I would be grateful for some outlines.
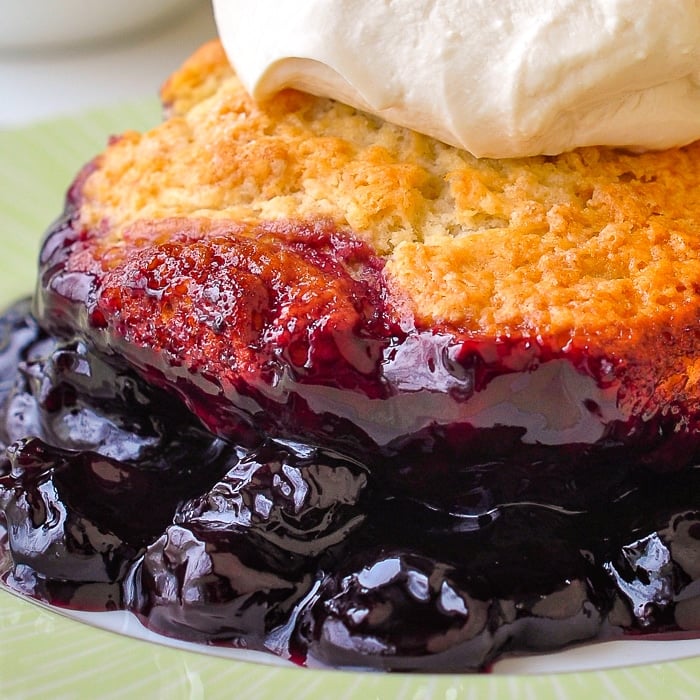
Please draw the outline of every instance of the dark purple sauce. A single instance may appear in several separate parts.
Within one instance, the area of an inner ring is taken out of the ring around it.
[[[366,246],[326,222],[267,224],[243,235],[210,222],[183,222],[121,260],[99,247],[101,232],[80,231],[73,214],[81,195],[81,176],[70,192],[66,214],[49,232],[41,252],[39,285],[33,304],[19,303],[0,318],[0,438],[6,446],[0,467],[0,514],[4,514],[10,559],[2,576],[7,586],[55,605],[85,610],[128,609],[158,633],[199,642],[268,650],[299,663],[395,670],[460,671],[485,669],[503,653],[543,651],[610,636],[698,631],[700,622],[700,419],[683,405],[641,414],[654,389],[641,379],[630,388],[622,363],[573,342],[562,347],[546,339],[482,339],[454,329],[418,329],[395,311],[377,259]]]
[[[453,465],[496,463],[551,464],[556,471],[563,456],[583,469],[606,471],[610,460],[630,461],[657,470],[674,470],[696,461],[700,420],[696,405],[654,407],[655,378],[640,370],[630,379],[633,364],[591,348],[585,338],[561,340],[517,337],[484,338],[456,328],[421,328],[398,310],[381,272],[381,263],[366,245],[328,222],[267,222],[243,234],[233,223],[172,220],[162,232],[156,223],[141,233],[147,244],[123,243],[136,249],[103,267],[102,231],[81,231],[73,214],[80,200],[79,179],[63,216],[49,232],[43,246],[34,310],[44,330],[58,337],[82,337],[99,354],[121,358],[143,378],[177,397],[210,431],[227,440],[252,447],[267,437],[309,442],[372,461],[391,463],[390,474],[400,474],[400,482],[454,472]]]
[[[280,435],[243,445],[215,435],[179,400],[141,377],[116,355],[100,352],[80,338],[46,336],[22,302],[0,319],[1,439],[8,445],[0,470],[0,497],[12,562],[2,576],[9,587],[55,605],[88,610],[130,609],[150,628],[169,636],[208,643],[269,650],[300,663],[396,670],[459,671],[483,669],[502,653],[543,651],[615,634],[633,635],[697,630],[700,613],[700,466],[669,473],[648,468],[622,449],[526,446],[516,442],[510,429],[493,428],[487,434],[500,448],[466,456],[460,451],[384,454],[317,446]]]

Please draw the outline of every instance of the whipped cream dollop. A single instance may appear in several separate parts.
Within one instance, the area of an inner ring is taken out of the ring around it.
[[[700,2],[696,0],[591,0],[313,0],[213,0],[221,41],[241,80],[254,98],[264,100],[286,86],[333,98],[461,148],[477,156],[510,157],[558,153],[587,145],[606,145],[640,149],[658,149],[687,143],[700,138]]]

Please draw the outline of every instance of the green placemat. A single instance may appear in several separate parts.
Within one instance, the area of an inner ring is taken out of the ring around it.
[[[65,192],[80,168],[103,149],[110,137],[129,129],[144,130],[157,124],[160,118],[160,108],[157,99],[87,112],[76,116],[39,123],[20,129],[0,130],[0,234],[2,238],[0,288],[0,298],[6,300],[20,292],[25,293],[32,290],[36,273],[36,257],[41,236],[53,220],[61,213]],[[13,271],[11,277],[5,273],[9,270]]]

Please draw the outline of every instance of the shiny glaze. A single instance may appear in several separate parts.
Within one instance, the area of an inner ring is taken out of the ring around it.
[[[346,452],[293,440],[264,438],[253,445],[240,445],[214,435],[179,401],[145,381],[118,357],[97,352],[81,338],[50,339],[33,321],[25,304],[14,308],[0,321],[0,377],[5,406],[0,427],[7,450],[0,472],[0,498],[11,559],[2,575],[7,586],[56,605],[93,610],[127,608],[158,633],[203,642],[269,650],[300,663],[399,670],[455,671],[483,669],[504,652],[540,651],[617,634],[640,635],[697,630],[700,617],[700,468],[692,467],[669,474],[640,466],[634,455],[613,449],[585,453],[576,445],[559,447],[558,460],[548,448],[515,449],[501,458],[455,460],[451,450],[411,460]],[[491,431],[506,444],[509,431]]]
[[[636,375],[631,387],[625,361],[591,349],[586,338],[480,337],[457,327],[420,328],[405,313],[382,274],[381,261],[365,245],[327,221],[269,222],[252,227],[221,221],[181,219],[139,223],[122,244],[109,247],[105,232],[81,230],[75,215],[81,194],[80,177],[71,193],[64,217],[50,230],[43,247],[35,309],[44,329],[59,336],[80,337],[103,354],[121,357],[145,379],[180,398],[212,433],[251,447],[267,436],[312,442],[365,458],[393,460],[419,472],[422,463],[506,462],[522,453],[526,462],[557,461],[563,448],[568,459],[587,465],[632,452],[654,469],[677,469],[696,460],[699,419],[693,406],[669,405],[662,411],[643,410],[655,390],[652,382]]]
[[[654,387],[626,384],[623,361],[591,350],[584,339],[506,337],[485,339],[456,328],[419,328],[402,312],[383,276],[381,262],[366,246],[328,222],[278,222],[253,227],[201,220],[146,222],[111,249],[100,231],[80,230],[75,214],[87,168],[70,191],[66,211],[44,240],[32,318],[26,303],[7,312],[0,325],[1,438],[8,445],[0,470],[0,497],[10,557],[2,576],[8,586],[53,604],[91,610],[126,608],[159,633],[202,642],[264,649],[308,665],[439,671],[484,669],[502,653],[545,650],[611,635],[697,631],[699,623],[700,489],[696,416],[682,404],[644,416],[637,408]]]

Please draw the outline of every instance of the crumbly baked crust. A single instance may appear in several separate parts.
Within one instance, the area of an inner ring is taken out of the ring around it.
[[[678,149],[638,154],[603,148],[587,148],[558,156],[508,160],[479,159],[428,137],[392,125],[333,101],[287,90],[262,105],[253,102],[234,75],[217,41],[203,46],[165,84],[162,95],[169,119],[146,134],[127,133],[112,142],[78,182],[78,225],[91,244],[73,255],[67,269],[110,272],[118,290],[138,251],[159,245],[188,231],[215,231],[224,237],[227,224],[240,236],[257,236],[270,221],[297,227],[322,222],[363,242],[382,262],[382,287],[402,325],[478,339],[531,339],[557,356],[571,347],[611,361],[623,415],[651,415],[676,403],[693,415],[700,410],[699,314],[700,268],[700,142]],[[181,322],[189,346],[197,346],[199,335],[192,319]],[[165,305],[147,327],[167,323],[172,305]],[[149,335],[136,341],[147,346],[153,342]]]
[[[110,241],[116,244],[124,229],[137,221],[181,217],[225,218],[236,221],[327,218],[352,231],[386,259],[386,275],[425,325],[448,323],[485,334],[520,333],[547,335],[593,334],[610,339],[626,335],[634,322],[682,312],[688,304],[695,306],[700,272],[700,144],[661,152],[633,154],[602,148],[587,148],[559,156],[509,160],[475,159],[466,153],[329,100],[287,90],[261,106],[252,101],[233,74],[218,42],[199,49],[165,85],[162,96],[173,117],[146,135],[128,133],[109,147],[85,185],[81,219],[88,229],[106,225]]]

